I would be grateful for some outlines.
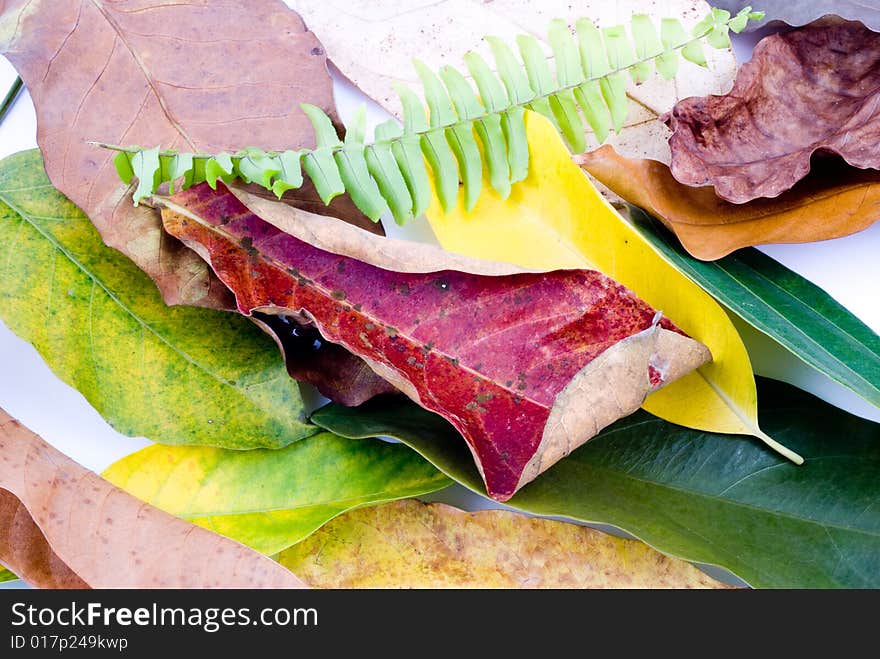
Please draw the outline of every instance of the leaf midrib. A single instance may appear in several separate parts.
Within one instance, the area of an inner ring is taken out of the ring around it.
[[[143,329],[149,332],[186,362],[197,368],[221,384],[230,388],[241,394],[245,399],[250,400],[246,389],[232,383],[199,362],[176,346],[137,314],[117,296],[95,275],[57,240],[45,231],[37,224],[31,220],[30,215],[23,211],[20,206],[6,196],[6,190],[0,187],[0,200],[16,213],[25,222],[40,234],[58,252],[62,254],[97,286],[122,310],[128,315]]]

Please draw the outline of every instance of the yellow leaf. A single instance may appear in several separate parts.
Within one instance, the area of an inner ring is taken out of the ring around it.
[[[488,260],[505,261],[531,269],[594,268],[621,282],[711,350],[713,361],[651,395],[642,407],[663,419],[688,427],[716,432],[755,435],[795,461],[799,458],[767,436],[758,426],[756,386],[746,348],[726,313],[714,299],[667,261],[602,197],[577,165],[551,123],[540,115],[527,112],[527,127],[531,166],[527,179],[513,186],[509,199],[503,201],[486,185],[474,210],[466,212],[462,200],[448,213],[444,213],[435,198],[426,215],[440,243],[447,250]]]
[[[687,562],[667,557],[639,541],[614,537],[586,527],[498,510],[467,513],[443,504],[425,504],[415,500],[405,500],[350,512],[333,520],[304,541],[279,554],[278,560],[314,587],[339,588],[721,588],[725,587]]]

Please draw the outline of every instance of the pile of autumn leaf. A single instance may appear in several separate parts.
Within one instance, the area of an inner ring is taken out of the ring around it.
[[[782,383],[756,380],[732,316],[765,334],[803,362],[880,408],[880,338],[822,291],[750,246],[833,238],[864,229],[878,219],[880,44],[875,15],[834,18],[766,12],[803,27],[765,38],[739,71],[729,51],[711,53],[709,69],[683,68],[674,86],[655,79],[629,89],[632,110],[621,133],[573,159],[550,120],[528,114],[529,174],[504,200],[486,187],[471,210],[430,207],[426,218],[445,251],[386,238],[344,195],[325,207],[311,187],[286,192],[280,204],[257,186],[202,184],[134,208],[109,155],[88,140],[203,152],[312,147],[315,139],[300,102],[323,108],[337,123],[327,57],[362,90],[399,116],[391,82],[410,83],[408,61],[417,55],[435,69],[478,45],[485,31],[509,37],[556,14],[554,3],[462,4],[457,14],[445,2],[398,15],[377,1],[365,17],[323,1],[294,1],[299,16],[277,0],[210,3],[142,2],[136,13],[114,3],[10,2],[0,16],[1,48],[18,69],[37,107],[40,148],[0,162],[0,319],[26,340],[119,431],[158,442],[110,466],[103,479],[82,469],[0,411],[0,562],[35,585],[50,586],[327,586],[719,586],[681,559],[723,566],[753,586],[880,586],[880,429]],[[501,511],[470,513],[410,499],[443,489],[454,481],[524,512],[616,525],[644,541],[617,539],[583,527]],[[582,13],[605,24],[655,4],[582,2]],[[334,401],[309,415],[296,380],[310,383]],[[675,0],[666,9],[692,22],[709,11],[704,1]]]

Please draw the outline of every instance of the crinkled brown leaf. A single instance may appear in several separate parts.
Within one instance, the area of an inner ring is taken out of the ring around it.
[[[336,588],[725,588],[687,562],[665,556],[639,541],[610,536],[590,528],[499,510],[464,512],[444,504],[425,504],[412,499],[351,511],[328,523],[307,539],[279,554],[278,560],[301,576],[313,587]]]
[[[880,171],[855,169],[833,159],[817,164],[809,174],[791,189],[772,199],[756,199],[745,204],[734,204],[719,198],[711,187],[690,187],[676,181],[665,164],[652,160],[629,159],[619,155],[608,145],[597,150],[577,157],[577,162],[590,174],[625,200],[648,211],[674,232],[691,255],[704,260],[715,260],[743,247],[771,243],[798,243],[836,238],[865,229],[880,218]]]
[[[335,105],[323,47],[297,16],[279,0],[202,0],[195,2],[180,0],[7,0],[0,14],[0,52],[10,58],[27,86],[37,108],[38,139],[52,183],[89,215],[108,244],[121,250],[153,277],[168,302],[223,308],[230,306],[228,291],[211,276],[203,261],[162,231],[158,211],[144,206],[134,208],[113,167],[113,153],[87,144],[89,140],[196,151],[218,152],[250,146],[282,149],[314,146],[313,129],[298,104],[307,101],[332,113]],[[336,203],[340,215],[372,224],[343,200]],[[303,192],[308,204],[313,200],[307,189]]]
[[[880,36],[859,23],[826,18],[803,28],[767,37],[756,46],[752,60],[741,68],[729,95],[686,99],[678,103],[665,119],[671,128],[672,174],[682,183],[693,186],[712,185],[719,197],[738,204],[762,197],[776,197],[809,173],[812,155],[831,151],[858,168],[880,168]]]
[[[635,411],[649,394],[710,360],[709,349],[687,336],[622,285],[594,270],[559,270],[543,273],[525,272],[508,265],[476,261],[431,247],[378,237],[345,224],[221,188],[215,192],[205,184],[177,194],[173,199],[154,198],[162,206],[166,229],[202,255],[234,293],[241,313],[263,312],[307,319],[324,337],[363,359],[374,371],[423,406],[449,419],[466,438],[491,495],[502,501],[614,420]]]
[[[848,20],[859,20],[874,31],[880,31],[880,4],[873,0],[713,0],[713,5],[736,14],[748,5],[764,12],[765,17],[762,21],[750,22],[744,30],[749,31],[757,29],[769,23],[780,21],[793,26],[802,26],[828,15],[835,15]]]
[[[0,409],[0,561],[33,586],[56,588],[82,588],[287,587],[303,587],[298,578],[269,559],[237,543],[165,513],[138,500],[66,457]]]

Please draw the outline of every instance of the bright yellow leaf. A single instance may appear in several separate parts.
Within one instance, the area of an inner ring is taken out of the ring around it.
[[[664,419],[688,427],[717,432],[755,435],[784,453],[788,452],[759,430],[757,419],[757,398],[754,378],[746,348],[727,314],[713,298],[669,263],[604,199],[576,164],[552,124],[540,115],[527,113],[528,142],[530,146],[530,167],[528,179],[513,186],[511,194],[505,202],[486,184],[475,208],[466,213],[462,199],[451,212],[444,214],[436,198],[426,215],[442,246],[450,251],[489,260],[506,261],[530,269],[595,268],[627,286],[689,334],[709,347],[714,361],[649,396],[643,408]]]

